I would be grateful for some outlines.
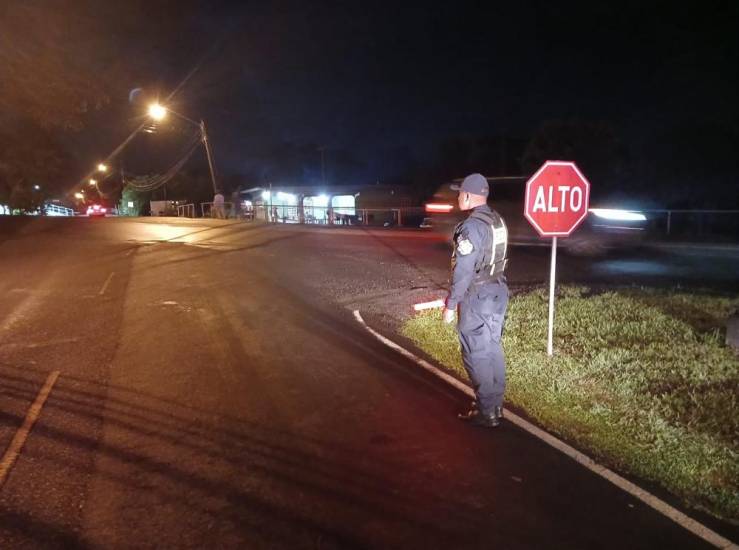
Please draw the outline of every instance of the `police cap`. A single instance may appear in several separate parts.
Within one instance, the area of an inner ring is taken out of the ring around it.
[[[489,193],[489,188],[487,180],[485,177],[478,173],[474,173],[465,177],[461,184],[457,185],[451,185],[450,188],[454,190],[487,197]]]

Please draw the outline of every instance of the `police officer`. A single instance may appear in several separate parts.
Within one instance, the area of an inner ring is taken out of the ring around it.
[[[456,310],[459,310],[457,329],[462,352],[463,364],[473,384],[476,399],[471,409],[458,417],[477,427],[498,427],[503,416],[503,397],[505,386],[505,364],[501,341],[504,321],[508,300],[508,290],[504,273],[506,265],[507,237],[507,228],[501,216],[487,205],[489,190],[486,178],[478,173],[466,177],[459,186],[452,186],[453,190],[459,191],[458,200],[460,210],[472,212],[467,218],[456,226],[454,234],[454,250],[452,258],[452,283],[443,314],[444,323],[454,322]]]

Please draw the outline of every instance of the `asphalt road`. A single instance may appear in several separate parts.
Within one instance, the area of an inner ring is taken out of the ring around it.
[[[382,326],[417,299],[443,292],[449,251],[429,234],[398,231],[320,230],[211,221],[85,219],[0,220],[0,449],[7,447],[51,370],[61,374],[0,494],[0,548],[353,548],[357,547],[456,548],[702,548],[706,543],[524,432],[509,425],[492,432],[463,426],[454,416],[468,404],[463,396],[422,372],[372,338],[353,321],[350,310],[357,307]],[[671,285],[673,277],[633,271],[635,265],[679,265],[691,273],[673,281],[722,288],[736,284],[736,259],[729,277],[719,268],[716,278],[698,277],[684,265],[706,263],[670,252],[646,253],[629,258],[563,259],[560,279],[608,283],[618,274],[628,283],[652,280]],[[541,282],[548,271],[547,250],[513,250],[510,275],[513,286]]]

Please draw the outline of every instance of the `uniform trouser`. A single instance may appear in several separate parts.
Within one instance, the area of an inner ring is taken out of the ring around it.
[[[482,414],[491,414],[496,406],[502,406],[505,387],[505,364],[501,341],[503,327],[508,301],[508,286],[504,283],[489,283],[478,286],[472,286],[459,306],[459,314],[458,333],[462,352],[463,364],[473,384],[478,408]]]

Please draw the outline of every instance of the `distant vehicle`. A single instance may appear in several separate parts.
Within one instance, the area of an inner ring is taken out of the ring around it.
[[[611,208],[593,207],[593,201],[587,217],[571,236],[558,241],[564,250],[574,255],[593,256],[601,255],[612,249],[627,248],[638,246],[644,236],[647,224],[646,216],[639,211]],[[505,177],[503,178],[487,178],[490,186],[489,203],[504,219],[507,226],[510,245],[525,245],[532,246],[549,244],[552,239],[540,237],[536,231],[524,216],[526,177]],[[438,232],[451,240],[454,228],[468,214],[460,211],[457,202],[457,192],[450,189],[450,184],[442,185],[425,206],[426,217],[422,226]]]
[[[86,213],[88,217],[105,217],[107,212],[107,208],[102,206],[98,204],[88,206]]]

